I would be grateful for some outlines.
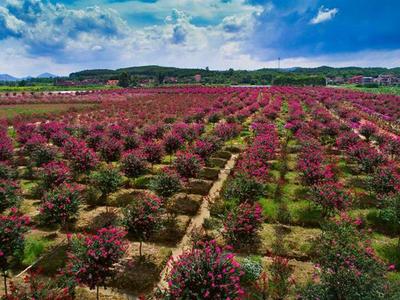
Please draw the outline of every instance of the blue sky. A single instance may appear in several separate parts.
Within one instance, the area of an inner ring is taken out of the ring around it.
[[[400,66],[400,1],[392,0],[192,0],[0,0],[0,73],[8,73],[18,76],[35,75],[45,71],[64,75],[77,70],[92,68],[115,68],[138,65],[154,64],[170,66],[221,69],[253,69],[277,66],[277,58],[281,56],[281,66],[286,67],[300,66],[311,67],[322,65],[341,66],[382,66],[391,67]]]

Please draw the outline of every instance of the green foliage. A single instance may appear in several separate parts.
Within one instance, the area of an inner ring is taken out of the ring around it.
[[[122,184],[122,177],[117,169],[109,165],[109,166],[106,167],[98,171],[93,173],[90,177],[92,184],[100,190],[103,194],[103,196],[106,196],[113,192],[117,191],[118,187]]]
[[[23,265],[27,266],[31,264],[37,260],[42,254],[49,245],[51,242],[47,239],[36,236],[30,236],[25,239],[25,244],[22,261]]]
[[[130,80],[129,76],[127,72],[124,72],[120,74],[119,79],[118,85],[125,88],[129,86],[130,84]]]
[[[181,189],[180,179],[176,176],[171,175],[166,173],[162,173],[153,177],[149,184],[149,188],[153,191],[159,196],[166,198],[171,196],[176,193]]]
[[[249,256],[239,261],[241,267],[244,274],[241,279],[244,283],[252,283],[260,278],[262,271],[263,273],[263,268],[261,258],[260,256]]]
[[[320,266],[320,282],[306,287],[303,295],[308,297],[313,294],[316,298],[304,298],[308,299],[385,299],[385,294],[386,280],[385,275],[386,271],[386,267],[381,261],[376,258],[374,251],[371,246],[368,235],[357,227],[361,224],[359,220],[354,220],[343,214],[340,219],[327,223],[322,227],[323,231],[320,237],[316,242],[315,247],[317,255],[315,261]]]
[[[326,80],[324,76],[306,76],[302,75],[302,76],[290,74],[288,75],[280,75],[274,78],[272,83],[274,84],[272,85],[295,85],[304,86],[308,85],[319,86],[325,86],[326,84]]]
[[[230,181],[229,181],[227,185],[224,190],[223,195],[225,199],[236,200],[240,202],[250,201],[254,202],[255,201],[264,194],[264,187],[262,184],[251,178],[249,178],[243,175],[239,175]]]

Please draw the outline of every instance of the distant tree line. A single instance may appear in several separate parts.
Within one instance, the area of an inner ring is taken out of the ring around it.
[[[326,79],[324,76],[308,75],[295,75],[289,74],[291,75],[280,75],[274,78],[272,82],[273,85],[286,85],[305,86],[325,86],[326,84]]]
[[[280,85],[325,85],[325,78],[331,78],[338,77],[349,78],[356,75],[369,76],[373,77],[383,74],[391,74],[400,76],[400,68],[360,68],[356,67],[334,68],[325,66],[316,68],[300,68],[280,69],[266,68],[252,71],[231,69],[227,70],[210,70],[208,67],[203,69],[184,69],[171,67],[149,66],[141,66],[114,70],[104,69],[100,69],[86,70],[69,74],[69,78],[60,78],[75,81],[81,81],[89,79],[104,82],[108,80],[119,80],[122,87],[135,86],[141,81],[150,80],[156,84],[162,84],[169,79],[174,78],[179,83],[194,83],[194,77],[197,73],[202,76],[201,83],[203,84],[244,85],[267,85],[271,84]],[[19,86],[42,84],[52,84],[54,79],[42,79],[34,78],[12,83],[8,82],[3,84]]]
[[[377,76],[381,74],[389,74],[400,75],[400,68],[386,69],[388,68],[360,68],[356,67],[338,68],[327,67],[309,68],[273,69],[261,69],[252,71],[231,69],[222,71],[210,70],[208,67],[204,69],[184,69],[171,67],[149,66],[142,66],[113,70],[101,69],[91,70],[87,70],[70,74],[70,80],[98,79],[101,80],[116,79],[120,80],[122,86],[130,86],[135,85],[141,80],[150,79],[157,84],[162,84],[164,79],[175,78],[178,83],[190,83],[194,82],[194,75],[199,74],[202,78],[201,82],[205,84],[266,85],[270,84],[281,85],[325,85],[325,78],[341,77],[348,78],[356,75],[371,76]]]

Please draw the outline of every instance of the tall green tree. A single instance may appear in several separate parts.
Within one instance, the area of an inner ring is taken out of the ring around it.
[[[119,77],[119,81],[118,85],[122,87],[128,87],[130,84],[130,78],[128,73],[127,72],[123,72]]]

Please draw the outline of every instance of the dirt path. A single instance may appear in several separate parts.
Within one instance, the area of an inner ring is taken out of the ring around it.
[[[202,204],[197,215],[193,217],[186,231],[186,233],[177,247],[173,249],[171,259],[175,259],[185,251],[190,245],[191,234],[194,228],[201,227],[203,223],[206,218],[210,217],[209,204],[215,201],[219,196],[225,182],[228,178],[231,172],[234,167],[239,156],[240,155],[234,153],[224,167],[220,172],[219,177],[214,183],[210,190],[209,194],[204,197]],[[166,288],[167,286],[166,276],[169,270],[168,263],[162,272],[161,271],[160,281],[157,286],[160,288]]]

